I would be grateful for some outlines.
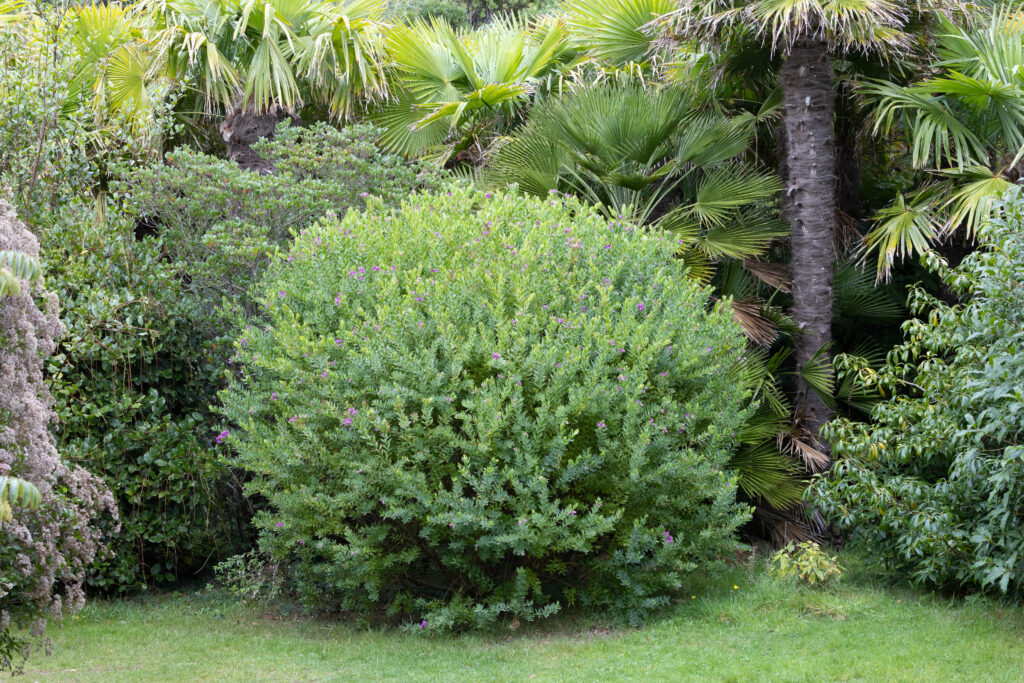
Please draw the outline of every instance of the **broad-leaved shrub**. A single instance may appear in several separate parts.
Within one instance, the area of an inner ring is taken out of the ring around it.
[[[816,483],[817,503],[880,563],[919,582],[952,589],[989,589],[1019,597],[1024,596],[1024,285],[1024,199],[1015,191],[1003,207],[1005,215],[983,230],[984,245],[952,271],[932,254],[932,267],[965,301],[960,305],[947,305],[916,288],[910,297],[912,311],[920,316],[904,323],[906,342],[889,353],[887,365],[877,374],[865,368],[847,367],[889,397],[873,408],[871,424],[838,419],[827,430],[837,459],[830,475]]]
[[[281,127],[274,140],[258,143],[259,152],[275,164],[275,174],[263,176],[240,168],[236,164],[182,148],[167,155],[166,162],[122,164],[110,188],[115,198],[103,224],[96,224],[87,212],[66,210],[44,221],[49,285],[62,294],[63,318],[68,331],[49,364],[50,384],[57,402],[59,445],[66,457],[102,476],[116,493],[122,514],[122,531],[109,541],[113,553],[94,564],[89,582],[99,589],[122,590],[175,581],[252,545],[252,531],[235,476],[220,457],[219,418],[209,410],[222,386],[231,346],[220,309],[248,309],[248,293],[272,251],[291,239],[290,230],[302,229],[328,212],[342,213],[372,193],[388,203],[432,181],[437,175],[377,151],[374,128],[360,126],[339,130],[321,125],[308,128]]]
[[[711,567],[737,550],[735,530],[750,514],[736,499],[735,475],[726,469],[742,419],[745,389],[730,372],[745,343],[727,311],[708,307],[708,292],[681,276],[675,241],[602,216],[573,199],[478,194],[457,187],[447,194],[411,196],[397,212],[371,200],[365,210],[316,225],[298,235],[289,254],[273,263],[260,286],[262,311],[239,331],[233,362],[239,374],[222,397],[236,463],[253,474],[247,492],[270,502],[257,518],[263,548],[289,572],[299,594],[310,606],[376,612],[414,627],[443,629],[485,624],[499,617],[533,620],[574,604],[605,609],[638,621],[686,586],[693,572]]]

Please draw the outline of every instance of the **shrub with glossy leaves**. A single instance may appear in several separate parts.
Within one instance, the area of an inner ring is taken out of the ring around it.
[[[886,366],[877,374],[854,366],[846,368],[890,397],[876,406],[869,425],[840,419],[829,426],[829,436],[837,459],[830,476],[817,482],[818,504],[886,567],[906,574],[915,581],[956,589],[992,589],[1021,598],[1024,592],[1024,341],[1024,200],[1017,191],[1000,209],[1006,214],[983,230],[985,244],[953,271],[931,254],[932,266],[966,302],[952,307],[915,289],[911,297],[912,310],[921,317],[905,322],[906,342],[890,352]]]
[[[672,240],[602,216],[573,199],[477,194],[455,187],[449,194],[413,196],[397,212],[370,201],[367,210],[315,226],[298,236],[288,257],[270,266],[261,285],[263,313],[240,330],[234,360],[241,371],[223,398],[237,464],[254,474],[247,491],[270,501],[258,519],[262,547],[288,570],[300,595],[313,607],[380,611],[415,628],[450,628],[485,624],[503,615],[534,620],[574,604],[606,609],[638,621],[687,586],[694,571],[710,567],[738,550],[734,530],[748,518],[749,508],[736,502],[735,475],[726,468],[742,419],[745,390],[730,372],[745,342],[726,310],[707,307],[708,293],[680,274]]]
[[[66,203],[60,215],[47,215],[44,223],[51,288],[61,292],[66,335],[49,364],[50,385],[57,401],[59,445],[65,456],[103,477],[117,495],[123,522],[121,533],[110,539],[111,554],[92,566],[90,585],[107,590],[121,590],[174,581],[249,546],[252,540],[247,511],[232,473],[221,459],[216,416],[209,410],[224,382],[224,368],[230,349],[219,307],[249,307],[247,293],[267,261],[267,254],[291,239],[289,230],[304,228],[328,212],[363,204],[362,194],[372,192],[391,202],[437,176],[377,150],[374,128],[359,125],[340,131],[320,124],[309,128],[280,127],[274,140],[258,143],[257,150],[275,165],[275,174],[264,176],[241,169],[233,163],[183,149],[161,162],[120,168],[112,188],[121,207],[108,210],[104,224],[98,225],[79,207]]]

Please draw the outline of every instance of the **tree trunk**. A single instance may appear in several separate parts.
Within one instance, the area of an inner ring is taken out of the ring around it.
[[[834,252],[832,232],[836,214],[836,148],[833,117],[834,109],[833,73],[826,44],[820,41],[805,40],[794,44],[782,68],[780,79],[784,91],[786,147],[785,207],[791,230],[791,250],[793,317],[803,332],[795,339],[795,355],[798,368],[802,368],[824,346],[827,359],[830,344],[833,300],[832,283]],[[805,424],[816,436],[822,424],[831,418],[831,410],[808,386],[802,378],[798,378],[798,403],[804,415]]]
[[[251,147],[260,139],[266,137],[273,137],[277,125],[288,118],[297,119],[296,115],[277,104],[265,111],[258,111],[252,106],[236,107],[228,113],[219,127],[221,135],[226,144],[228,158],[243,168],[265,174],[273,173],[273,165],[258,155]]]

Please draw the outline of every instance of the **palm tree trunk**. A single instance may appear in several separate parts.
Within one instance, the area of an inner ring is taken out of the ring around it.
[[[278,124],[288,118],[297,121],[296,114],[276,104],[265,110],[259,110],[251,105],[246,106],[238,105],[228,112],[218,128],[226,145],[228,159],[235,162],[244,169],[266,174],[272,173],[273,168],[272,164],[258,155],[252,147],[260,138],[272,138]]]
[[[836,147],[834,129],[834,78],[826,43],[814,40],[802,40],[792,47],[782,68],[780,79],[784,91],[786,146],[785,208],[791,231],[791,249],[793,317],[804,333],[795,339],[795,355],[798,368],[802,368],[821,349],[831,344],[832,301],[832,275],[834,252],[832,232],[836,211]],[[798,382],[798,401],[803,409],[806,425],[817,435],[820,426],[831,418],[831,410],[800,378]]]

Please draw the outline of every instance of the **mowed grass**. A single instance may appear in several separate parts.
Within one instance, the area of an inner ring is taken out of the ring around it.
[[[26,681],[530,681],[971,681],[1024,681],[1024,610],[989,600],[956,600],[876,585],[866,578],[844,580],[840,586],[826,590],[805,589],[765,575],[762,565],[755,565],[692,589],[695,596],[638,629],[567,615],[546,624],[496,628],[486,633],[450,636],[361,628],[350,624],[284,615],[268,608],[247,607],[215,593],[163,594],[135,600],[95,601],[53,635],[57,651],[51,656],[35,655],[27,668]]]

